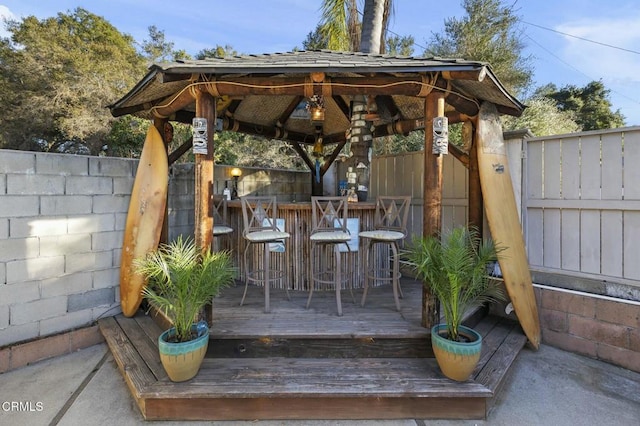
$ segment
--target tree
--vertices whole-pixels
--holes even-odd
[[[200,60],[208,58],[225,58],[239,55],[238,53],[232,46],[228,44],[224,46],[218,45],[214,48],[203,49],[196,54],[196,59]]]
[[[365,0],[363,16],[360,51],[366,53],[384,53],[386,30],[386,25],[388,18],[391,5],[391,0]]]
[[[149,40],[144,40],[141,47],[144,55],[150,63],[158,62],[182,60],[183,59],[191,59],[191,56],[184,50],[174,50],[174,42],[166,40],[165,32],[153,25],[148,27],[149,36]]]
[[[413,55],[413,45],[415,44],[415,40],[413,36],[392,36],[387,38],[386,43],[386,51],[389,55],[400,56],[409,56]]]
[[[513,93],[522,93],[530,86],[532,79],[531,58],[522,56],[524,46],[517,26],[519,19],[514,13],[513,7],[502,6],[501,0],[463,0],[462,4],[467,14],[463,19],[448,18],[445,22],[445,29],[444,34],[434,34],[425,54],[444,57],[457,57],[473,60],[488,62],[497,76],[507,89]]]
[[[581,127],[572,119],[573,115],[571,112],[561,111],[553,100],[547,97],[541,96],[537,96],[525,101],[527,107],[524,111],[521,117],[502,116],[502,121],[504,130],[512,130],[529,129],[536,136],[543,136],[564,134],[581,131]]]
[[[625,117],[621,114],[620,110],[612,111],[612,105],[608,98],[610,90],[606,89],[602,81],[592,81],[582,88],[572,85],[568,85],[558,90],[555,85],[551,84],[539,89],[546,97],[554,100],[561,111],[573,112],[576,121],[583,131],[605,129],[621,127],[625,125]]]
[[[306,38],[302,44],[305,51],[314,50],[329,49],[328,41],[322,33],[320,24],[319,24],[313,32],[309,32]]]
[[[0,107],[4,113],[0,116],[0,146],[5,148],[98,154],[103,151],[104,137],[109,131],[112,118],[106,106],[123,95],[146,72],[143,58],[137,53],[132,37],[121,33],[104,19],[80,8],[68,14],[60,13],[56,17],[39,20],[33,16],[23,18],[21,22],[11,21],[6,26],[12,38],[0,40]]]

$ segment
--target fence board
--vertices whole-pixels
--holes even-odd
[[[577,210],[562,210],[561,215],[561,268],[567,270],[576,271],[580,271],[580,212]]]
[[[443,199],[446,198],[454,198],[456,189],[455,174],[455,168],[452,159],[452,155],[444,155],[443,158],[443,182],[442,195]]]
[[[545,143],[544,152],[544,197],[547,198],[559,199],[561,194],[561,153],[561,143]]]
[[[566,138],[562,140],[562,173],[561,177],[562,183],[562,199],[580,199],[580,139],[576,137],[573,138]]]
[[[581,199],[600,199],[601,160],[600,139],[599,135],[588,135],[581,138]]]
[[[630,279],[640,280],[640,262],[638,259],[638,253],[640,253],[640,212],[636,211],[628,211],[623,213],[624,221],[624,274],[625,278]]]
[[[618,200],[622,199],[622,180],[623,172],[622,133],[610,133],[602,135],[602,199],[613,200]]]
[[[640,131],[635,131],[633,132],[624,132],[624,158],[623,165],[626,165],[623,170],[624,186],[624,200],[640,200],[640,167],[637,166],[640,164]]]
[[[422,199],[424,195],[423,186],[424,185],[423,178],[424,173],[423,172],[424,164],[423,155],[415,155],[415,154],[407,158],[411,161],[406,162],[412,169],[414,171],[413,176],[413,193],[411,194],[413,198]]]
[[[623,277],[623,214],[619,211],[604,211],[601,213],[602,223],[602,250],[601,273],[611,276],[619,277]]]
[[[543,209],[530,209],[528,213],[528,218],[527,241],[529,261],[530,265],[543,266]]]
[[[560,240],[556,237],[560,235],[561,227],[561,219],[559,210],[545,210],[544,213],[543,224],[544,228],[543,237],[543,262],[545,267],[558,268],[560,267],[561,252]]]
[[[527,196],[528,198],[539,199],[543,198],[543,151],[544,141],[532,141],[527,143],[527,168],[526,166],[527,174],[527,183],[526,187],[528,192]]]
[[[581,261],[581,271],[584,272],[598,274],[600,273],[600,211],[582,211],[580,221],[581,225],[580,229],[581,241],[580,247]]]

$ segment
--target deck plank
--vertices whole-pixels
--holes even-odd
[[[145,410],[145,399],[142,395],[149,386],[157,382],[156,378],[138,353],[134,345],[122,330],[114,317],[103,318],[98,321],[100,330],[104,337],[131,393],[139,408],[144,416]]]
[[[133,342],[138,353],[157,380],[167,379],[167,375],[160,361],[159,356],[157,341],[151,339],[139,325],[139,321],[144,322],[144,316],[138,315],[133,318],[129,318],[122,316],[117,317],[117,321],[123,331],[127,336],[131,342]]]
[[[151,388],[155,394],[170,398],[174,395],[185,397],[238,397],[249,398],[280,397],[320,397],[324,396],[361,397],[365,396],[396,397],[407,395],[414,397],[441,397],[446,396],[485,397],[492,396],[486,387],[473,381],[455,383],[442,376],[434,359],[392,359],[388,358],[342,359],[320,358],[316,359],[284,358],[260,358],[256,359],[206,359],[198,375],[187,383],[175,383],[164,381],[155,385]]]
[[[238,420],[255,421],[259,419],[290,420],[318,420],[415,419],[485,419],[486,401],[482,398],[457,398],[454,402],[447,398],[393,398],[363,397],[356,400],[348,398],[327,396],[320,398],[256,398],[252,399],[238,398],[212,399],[204,401],[197,398],[177,398],[172,400],[150,399],[147,404],[147,420],[176,420],[176,413],[180,413],[179,420]],[[455,404],[455,409],[450,408]]]
[[[316,292],[310,309],[305,309],[307,293],[291,291],[291,301],[277,291],[272,293],[272,313],[264,314],[261,290],[252,287],[245,306],[238,306],[243,286],[231,288],[214,301],[210,349],[198,375],[187,382],[173,383],[162,373],[157,352],[157,338],[161,331],[157,319],[140,311],[135,318],[118,317],[100,320],[100,325],[123,375],[143,415],[150,420],[359,419],[447,418],[452,419],[484,419],[495,392],[526,339],[514,322],[498,317],[476,315],[474,328],[484,336],[483,354],[475,377],[463,383],[451,381],[442,375],[431,352],[429,330],[420,327],[421,284],[403,282],[402,312],[396,312],[390,286],[374,288],[364,308],[349,302],[349,292],[343,292],[343,317],[337,317],[333,292]]]
[[[520,327],[516,325],[514,325],[498,347],[494,351],[490,359],[476,376],[475,381],[484,385],[493,392],[495,392],[506,375],[511,365],[525,344],[527,339]]]

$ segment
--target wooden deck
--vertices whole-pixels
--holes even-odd
[[[405,280],[403,286],[402,312],[396,312],[390,286],[371,289],[365,308],[352,304],[348,290],[343,292],[344,317],[337,317],[334,292],[316,292],[309,311],[305,309],[307,293],[291,291],[291,301],[287,300],[284,291],[273,290],[271,313],[264,314],[261,288],[251,287],[244,306],[238,306],[243,286],[228,289],[214,303],[214,319],[208,353],[199,374],[185,383],[170,383],[160,363],[156,342],[161,330],[153,318],[141,311],[134,319],[121,316],[101,319],[99,324],[128,387],[146,419],[195,420],[314,419],[485,419],[494,395],[526,340],[518,324],[492,316],[481,318],[474,326],[484,337],[483,351],[480,363],[471,379],[464,383],[454,382],[442,376],[432,355],[428,331],[420,327],[421,289],[416,282]],[[354,294],[358,303],[361,290]]]

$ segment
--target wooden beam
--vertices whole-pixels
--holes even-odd
[[[300,103],[304,98],[303,96],[296,96],[283,112],[278,119],[275,126],[282,128],[293,112]]]
[[[342,112],[346,119],[350,121],[350,108],[349,106],[344,100],[341,96],[335,96],[335,95],[331,97],[338,107]]]
[[[175,150],[169,154],[168,160],[168,164],[171,165],[185,154],[192,147],[193,143],[193,138],[191,137]]]
[[[441,228],[442,194],[443,174],[443,156],[432,154],[433,134],[433,118],[444,113],[444,94],[437,92],[433,92],[425,98],[425,141],[424,152],[423,225],[423,237],[440,234]],[[439,318],[436,298],[428,287],[424,285],[422,303],[422,326],[429,329],[438,322]]]
[[[213,218],[211,215],[210,205],[212,196],[211,189],[213,184],[214,168],[213,162],[214,154],[214,137],[216,117],[216,104],[215,99],[211,94],[204,92],[196,91],[196,116],[206,118],[207,122],[207,154],[195,154],[195,224],[194,228],[196,245],[203,251],[211,247],[213,232]]]
[[[154,117],[164,118],[169,117],[176,112],[193,103],[197,94],[201,91],[197,90],[191,90],[191,88],[186,88],[180,92],[169,97],[158,103],[159,105],[153,107],[151,111]]]
[[[457,146],[453,144],[449,143],[448,146],[449,153],[452,155],[459,161],[468,169],[469,167],[469,154],[464,151]]]
[[[304,162],[312,173],[314,172],[314,167],[315,167],[310,158],[308,154],[304,149],[299,142],[295,141],[291,141],[292,148],[297,152],[300,157]]]
[[[328,81],[314,82],[304,77],[232,77],[219,79],[205,84],[212,86],[217,93],[221,95],[237,96],[258,95],[297,95],[308,96],[310,93],[320,95],[327,93],[334,95],[402,95],[415,96],[419,94],[423,86],[423,76],[398,77],[390,76],[375,76],[371,77],[335,77]]]
[[[462,71],[443,71],[441,74],[445,79],[450,80],[466,80],[473,81],[482,82],[486,76],[487,72],[486,66],[476,70]]]

